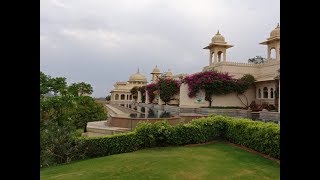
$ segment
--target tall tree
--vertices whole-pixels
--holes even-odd
[[[82,82],[78,83],[73,83],[68,87],[68,91],[75,96],[81,96],[85,94],[92,94],[93,90],[92,86],[89,84]]]
[[[47,75],[40,71],[40,95],[42,96],[46,94],[51,92],[55,94],[55,95],[59,94],[64,95],[66,92],[67,87],[66,78],[62,77],[59,77],[53,78],[48,75]]]

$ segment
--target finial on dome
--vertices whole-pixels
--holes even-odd
[[[218,29],[217,34],[218,36],[220,34]]]
[[[137,73],[141,73],[139,71],[139,67],[137,70]]]

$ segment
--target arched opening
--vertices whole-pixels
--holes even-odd
[[[269,88],[265,87],[263,89],[263,98],[268,98],[268,89]]]
[[[125,95],[123,94],[121,94],[121,100],[125,100]]]
[[[258,92],[258,98],[261,98],[261,89],[259,89]]]
[[[218,62],[222,62],[223,52],[221,51],[219,51],[217,55],[218,55]]]
[[[270,58],[272,59],[276,59],[276,49],[275,48],[271,48],[270,53]]]
[[[272,87],[270,90],[270,98],[274,98],[274,91]]]
[[[116,94],[115,96],[115,100],[119,100],[119,94]]]
[[[132,95],[129,96],[130,100],[132,100]]]
[[[129,95],[127,95],[127,101],[129,99]]]

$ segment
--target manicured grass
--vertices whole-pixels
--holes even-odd
[[[63,165],[41,169],[40,174],[42,180],[48,179],[79,180],[112,179],[126,179],[130,180],[135,179],[139,180],[144,179],[280,179],[280,164],[274,161],[265,158],[259,155],[248,152],[242,149],[223,142],[215,142],[210,144],[194,146],[153,148],[141,150],[134,152],[114,155],[75,162],[67,165]]]

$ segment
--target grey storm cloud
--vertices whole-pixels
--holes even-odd
[[[174,73],[193,73],[201,71],[203,66],[208,65],[209,54],[207,50],[201,49],[209,43],[213,35],[219,30],[229,44],[235,45],[227,51],[227,61],[247,62],[248,59],[257,55],[266,56],[266,47],[258,44],[265,40],[280,21],[280,0],[266,0],[262,1],[248,0],[237,1],[233,0],[121,0],[114,1],[108,0],[40,0],[40,70],[52,76],[62,76],[67,78],[68,83],[84,81],[91,84],[94,89],[93,97],[105,97],[112,90],[114,82],[128,80],[129,76],[137,71],[137,67],[150,80],[150,73],[156,64],[163,72],[169,69]]]

